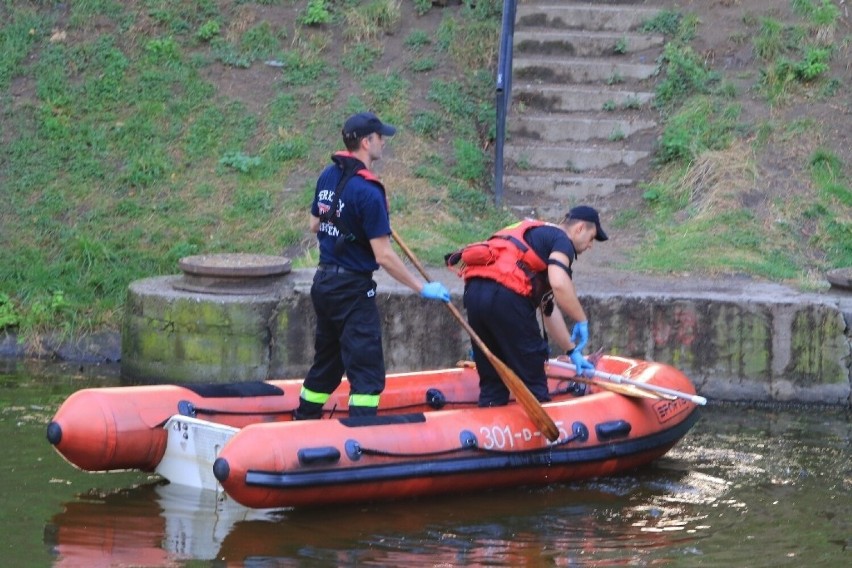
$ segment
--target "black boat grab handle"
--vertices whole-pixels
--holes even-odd
[[[631,424],[624,420],[616,420],[596,424],[595,429],[596,433],[599,440],[606,440],[614,438],[628,436],[632,428]]]
[[[326,447],[305,448],[298,450],[297,454],[300,465],[304,466],[315,465],[329,465],[338,463],[341,456],[340,452],[337,448],[330,446],[324,446]]]

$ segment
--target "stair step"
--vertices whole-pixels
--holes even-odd
[[[587,57],[612,56],[621,57],[627,54],[654,48],[662,48],[666,39],[661,35],[650,35],[610,32],[560,31],[530,30],[516,31],[514,35],[513,49],[516,55],[523,54],[559,55],[569,57]]]
[[[532,109],[550,112],[595,112],[603,110],[607,104],[612,104],[618,110],[648,105],[654,99],[654,93],[648,92],[625,90],[620,90],[614,87],[606,87],[555,86],[521,83],[513,85],[512,92],[513,100]]]
[[[549,5],[521,3],[517,6],[516,17],[516,29],[533,28],[572,29],[582,29],[588,31],[616,31],[623,32],[636,30],[660,13],[660,8],[628,7],[594,4],[566,4],[554,3]]]
[[[576,173],[613,167],[624,166],[632,167],[651,154],[647,151],[608,148],[597,146],[574,147],[566,146],[518,146],[513,143],[504,145],[504,157],[507,164],[521,170],[533,168],[547,170],[556,170]]]
[[[611,195],[620,189],[635,185],[635,180],[626,178],[590,177],[556,173],[519,173],[504,176],[504,189],[521,198],[535,194],[537,198],[544,196],[559,200],[575,201],[592,197],[603,197]]]
[[[634,188],[647,169],[658,126],[649,112],[634,112],[648,107],[654,99],[649,80],[658,73],[655,54],[665,46],[665,38],[658,34],[646,34],[640,31],[643,24],[661,13],[660,7],[647,7],[642,0],[606,0],[602,2],[560,2],[556,0],[527,0],[517,6],[512,81],[512,108],[508,118],[503,184],[507,206],[525,216],[558,219],[570,204],[614,195]]]
[[[546,83],[588,83],[592,82],[619,83],[629,80],[640,81],[652,77],[657,71],[657,64],[627,63],[611,59],[569,58],[551,58],[539,56],[537,57],[515,57],[513,64],[513,80],[530,82],[535,81]]]
[[[563,117],[558,116],[526,115],[516,115],[510,116],[507,128],[512,142],[517,142],[519,137],[552,143],[570,141],[579,142],[597,140],[621,140],[629,137],[634,133],[656,127],[656,122],[637,118],[629,119],[614,118],[610,119]]]

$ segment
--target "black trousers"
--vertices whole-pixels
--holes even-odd
[[[347,376],[352,394],[377,395],[383,391],[385,384],[385,370],[382,345],[381,322],[375,299],[376,284],[369,275],[328,271],[316,271],[310,294],[317,319],[314,361],[304,381],[304,387],[314,392],[331,394],[340,384],[344,371]]]
[[[542,335],[536,315],[538,307],[530,299],[514,292],[492,280],[475,278],[468,281],[465,286],[464,303],[469,324],[493,353],[519,376],[539,401],[548,401],[547,380],[544,367],[548,354],[548,346]],[[489,361],[474,342],[473,347],[474,358],[480,378],[479,406],[497,406],[507,404],[509,397],[509,391]]]

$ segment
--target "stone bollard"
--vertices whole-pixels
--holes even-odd
[[[309,292],[314,269],[291,270],[287,259],[254,255],[212,255],[181,260],[182,275],[154,277],[133,282],[129,287],[122,333],[121,377],[131,382],[157,383],[230,382],[303,377],[312,362],[315,318]],[[378,272],[379,283],[377,300],[383,320],[383,345],[387,370],[398,372],[452,366],[465,355],[470,343],[448,311],[436,304],[420,298]]]

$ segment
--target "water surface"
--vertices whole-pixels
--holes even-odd
[[[0,467],[0,528],[3,563],[10,566],[190,566],[194,567],[345,566],[852,566],[852,469],[849,414],[840,409],[813,408],[780,410],[714,406],[711,402],[694,428],[668,455],[649,466],[622,476],[540,488],[522,488],[359,506],[298,510],[259,511],[243,508],[221,495],[169,485],[154,475],[135,472],[94,474],[77,471],[60,457],[45,439],[46,425],[65,397],[81,387],[118,385],[117,369],[7,363],[0,370],[0,434],[8,451]]]

